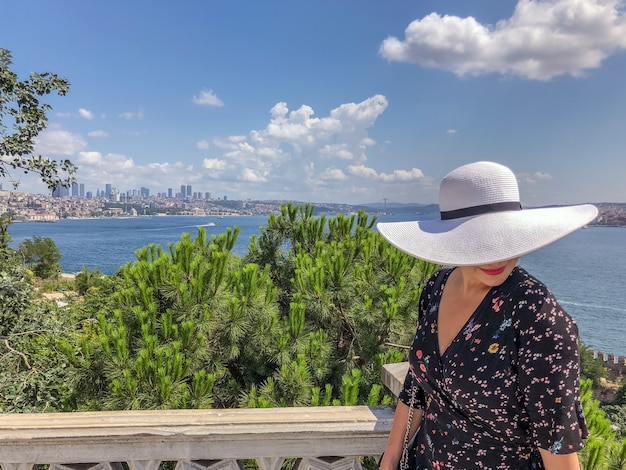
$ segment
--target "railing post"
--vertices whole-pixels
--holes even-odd
[[[404,385],[404,380],[408,370],[409,364],[407,361],[402,363],[388,364],[383,365],[382,378],[383,384],[397,397],[398,397]]]

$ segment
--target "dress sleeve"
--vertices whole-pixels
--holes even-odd
[[[588,436],[579,396],[579,373],[578,330],[574,321],[560,306],[549,291],[541,288],[527,291],[527,295],[519,304],[520,308],[517,332],[518,348],[516,363],[518,370],[519,391],[521,400],[530,418],[530,435],[534,445],[556,454],[565,454],[579,451],[583,446],[583,439]]]
[[[405,379],[404,385],[399,395],[399,400],[409,407],[418,408],[425,408],[425,395],[423,390],[417,382],[410,366]]]

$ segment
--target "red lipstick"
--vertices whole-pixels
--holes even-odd
[[[503,273],[506,267],[506,265],[499,268],[493,269],[480,268],[484,273],[490,276],[496,276]]]

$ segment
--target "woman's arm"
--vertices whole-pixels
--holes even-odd
[[[577,453],[561,454],[554,454],[547,450],[539,448],[539,451],[543,461],[546,470],[580,470],[580,467]]]
[[[409,410],[409,406],[399,401],[396,408],[393,422],[384,454],[379,466],[379,470],[396,470],[402,454],[408,419]],[[423,414],[423,409],[414,409],[413,412],[409,437],[411,438],[417,430],[422,420]]]

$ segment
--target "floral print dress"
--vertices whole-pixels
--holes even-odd
[[[415,338],[410,353],[410,366],[400,398],[405,404],[424,409],[424,417],[417,435],[417,469],[520,469],[543,468],[537,448],[549,449],[553,453],[570,453],[580,450],[587,432],[579,398],[579,361],[577,344],[578,330],[573,320],[560,306],[547,288],[520,267],[515,267],[505,283],[491,289],[448,348],[440,356],[437,335],[438,305],[451,269],[443,271],[439,288],[434,291],[438,272],[428,281],[420,300],[420,315]],[[417,392],[411,400],[411,389]]]

